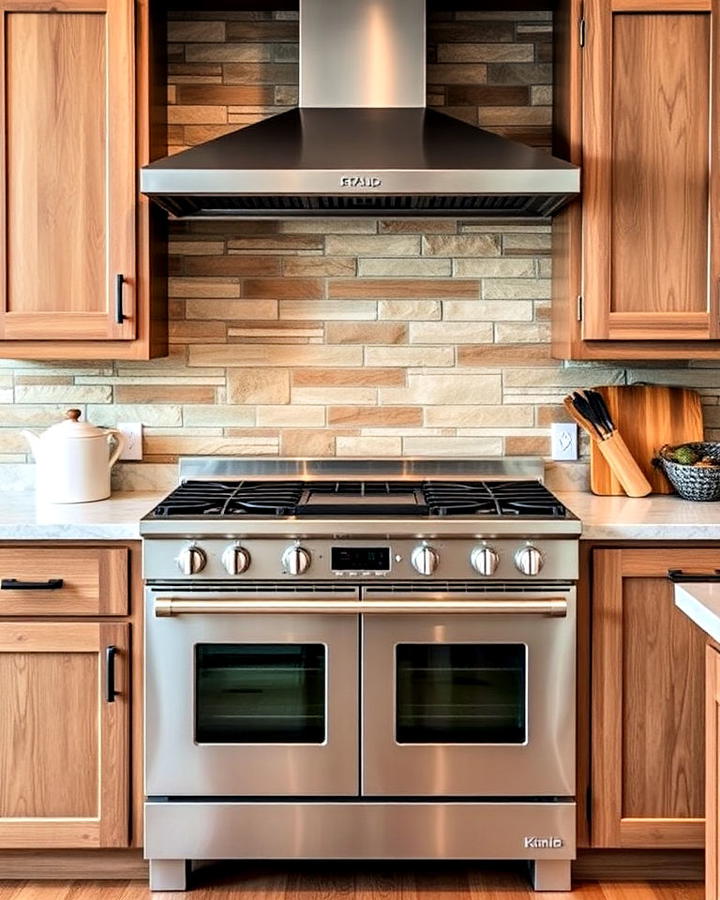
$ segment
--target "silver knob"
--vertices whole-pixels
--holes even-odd
[[[229,575],[239,575],[246,571],[249,567],[251,561],[251,557],[249,552],[239,544],[234,544],[227,547],[222,556],[222,562]]]
[[[432,575],[435,571],[439,562],[439,555],[433,548],[426,544],[417,547],[412,551],[411,558],[412,567],[420,574],[426,576]]]
[[[540,550],[533,546],[528,546],[519,549],[515,555],[515,564],[518,570],[523,574],[529,576],[534,576],[538,574],[542,568],[544,563],[544,558]]]
[[[292,575],[301,575],[310,567],[311,561],[310,553],[302,547],[296,545],[287,548],[283,554],[282,559],[282,565],[287,572]]]
[[[183,575],[188,576],[196,574],[204,569],[207,561],[206,553],[199,547],[195,545],[189,545],[181,550],[176,560],[177,565]]]
[[[474,548],[471,554],[471,564],[475,571],[482,576],[492,576],[495,572],[499,563],[499,555],[492,547],[486,546],[479,546]]]

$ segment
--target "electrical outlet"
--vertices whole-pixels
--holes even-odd
[[[578,436],[577,425],[574,423],[552,423],[551,428],[551,455],[553,460],[563,460],[565,461],[578,459]]]
[[[142,436],[142,431],[143,427],[141,423],[118,423],[117,428],[126,438],[126,446],[119,460],[139,461],[143,459]]]

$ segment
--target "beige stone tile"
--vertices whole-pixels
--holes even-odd
[[[15,399],[16,403],[39,404],[68,404],[73,405],[89,403],[110,403],[112,399],[112,390],[110,386],[105,384],[78,384],[74,385],[18,385],[15,389]]]
[[[377,318],[377,305],[375,301],[356,301],[350,302],[342,300],[281,300],[279,306],[279,316],[281,320],[287,319],[294,320],[319,320],[323,321],[336,320],[373,320]]]
[[[198,320],[186,321],[170,321],[169,325],[169,342],[176,344],[203,343],[225,343],[227,336],[227,325],[221,321],[202,321]]]
[[[218,427],[253,426],[256,422],[256,412],[254,406],[241,406],[225,404],[220,405],[196,406],[188,406],[183,408],[183,422],[186,427]]]
[[[363,277],[374,277],[378,276],[393,277],[446,277],[452,275],[452,262],[448,259],[427,259],[419,257],[415,259],[411,258],[375,258],[359,259],[358,264],[358,276]]]
[[[194,255],[205,256],[212,256],[222,254],[225,246],[223,241],[191,241],[174,239],[171,237],[169,244],[169,251],[171,255],[186,256]]]
[[[538,233],[524,230],[503,235],[502,241],[504,250],[514,250],[530,252],[545,251],[549,251],[551,247],[551,234],[544,230]]]
[[[297,342],[297,339],[318,341],[322,341],[325,332],[324,325],[318,324],[305,326],[291,325],[279,321],[275,322],[242,323],[228,327],[228,336],[232,338],[240,337],[257,341],[278,342]]]
[[[0,420],[5,427],[14,426],[25,428],[43,428],[62,421],[68,408],[67,404],[43,405],[34,405],[24,406],[19,404],[5,403],[0,406]]]
[[[409,327],[409,340],[411,344],[430,344],[489,343],[493,341],[493,325],[489,322],[484,323],[474,322],[472,324],[443,321],[435,322],[411,323]]]
[[[455,374],[451,373],[429,374],[412,374],[408,376],[408,386],[404,388],[392,388],[380,389],[379,398],[380,405],[391,404],[407,405],[412,404],[426,405],[457,404],[460,398],[471,405],[476,405],[481,401],[488,404],[498,404],[502,402],[501,379],[500,374]]]
[[[436,218],[425,219],[413,217],[413,218],[381,220],[379,224],[379,233],[384,234],[400,234],[453,233],[457,232],[457,221],[452,219]]]
[[[334,386],[352,387],[361,386],[393,386],[398,387],[404,385],[406,376],[404,368],[377,368],[373,369],[363,368],[361,369],[321,369],[295,370],[291,372],[293,387],[319,387],[326,388]]]
[[[325,241],[326,254],[333,256],[388,257],[419,256],[421,249],[421,239],[419,235],[328,235]]]
[[[463,234],[461,235],[427,235],[423,237],[423,254],[429,256],[452,257],[474,257],[495,256],[500,254],[500,241],[492,234]]]
[[[427,66],[427,77],[429,85],[448,85],[485,84],[487,80],[487,66],[482,64],[457,63],[459,64],[431,64]]]
[[[488,278],[535,277],[535,262],[533,258],[491,258],[462,258],[454,260],[453,267],[453,274],[457,277],[465,277]]]
[[[440,320],[442,312],[441,302],[435,300],[381,300],[378,304],[378,318],[382,320],[402,320],[406,321],[429,320]]]
[[[258,426],[297,427],[301,428],[320,427],[325,424],[325,406],[302,405],[300,406],[282,405],[280,406],[261,406],[257,407]]]
[[[250,367],[281,366],[323,366],[356,367],[362,365],[362,347],[346,346],[282,345],[267,346],[259,345],[245,346],[238,344],[224,346],[220,345],[196,345],[189,348],[189,366],[218,365]]]
[[[287,369],[271,368],[266,368],[254,370],[245,368],[241,369],[229,368],[227,372],[227,398],[229,403],[248,404],[252,403],[271,404],[279,404],[288,403],[290,399],[290,374]]]
[[[532,301],[478,301],[444,301],[443,306],[443,319],[448,322],[458,322],[462,321],[473,322],[532,321],[534,311]],[[462,337],[457,343],[464,343]]]
[[[398,437],[345,437],[341,436],[336,438],[336,449],[338,457],[359,457],[364,458],[376,456],[378,457],[397,456],[401,455],[402,449],[402,439]]]
[[[370,346],[365,349],[365,364],[369,366],[417,366],[428,367],[453,365],[454,359],[454,348],[448,347],[410,347],[400,346],[384,347]]]
[[[623,383],[623,371],[604,368],[584,367],[563,368],[561,363],[556,362],[554,368],[507,368],[503,373],[503,383],[506,388],[557,388],[561,389],[593,386],[601,384],[612,384]]]
[[[551,293],[551,282],[546,279],[535,279],[527,278],[515,279],[508,278],[504,279],[490,279],[483,281],[482,290],[482,299],[493,300],[534,299],[550,299]]]
[[[495,323],[495,340],[500,343],[513,342],[521,343],[526,342],[534,344],[541,342],[549,342],[550,338],[550,323],[523,323],[515,322],[513,323]]]
[[[166,403],[162,404],[138,404],[116,403],[117,404],[90,405],[87,409],[87,419],[96,425],[106,427],[116,427],[118,422],[139,422],[148,427],[178,427],[182,425],[182,415],[180,406]]]
[[[492,126],[504,126],[510,124],[535,125],[551,125],[552,111],[551,107],[542,106],[520,107],[495,107],[489,106],[478,109],[478,122],[481,127]]]
[[[548,343],[532,344],[509,343],[478,346],[461,346],[457,348],[459,366],[477,367],[528,366],[543,366],[557,368],[558,362],[550,357],[550,347]]]
[[[423,417],[422,409],[418,407],[380,407],[346,406],[330,406],[327,412],[329,425],[335,426],[339,425],[350,427],[374,427],[378,428],[422,425]]]
[[[312,458],[334,456],[336,436],[334,432],[324,429],[293,429],[283,430],[280,435],[280,452],[283,457],[299,457]]]
[[[317,278],[269,278],[245,279],[241,285],[241,295],[247,298],[291,300],[319,300],[325,297],[325,280]]]
[[[408,278],[398,279],[372,278],[368,279],[344,279],[331,281],[328,286],[328,295],[333,298],[357,299],[374,298],[379,300],[400,299],[416,300],[420,299],[465,298],[475,298],[479,296],[481,282],[461,279],[418,279]]]
[[[334,277],[354,277],[357,273],[357,261],[355,257],[321,257],[299,256],[284,256],[282,260],[284,275],[289,276]]]
[[[114,399],[117,404],[139,404],[144,406],[170,404],[213,404],[216,399],[216,388],[211,386],[178,384],[164,385],[152,385],[136,384],[132,385],[118,384],[114,389]]]
[[[233,299],[229,300],[215,299],[199,299],[197,300],[188,300],[186,304],[186,315],[188,320],[206,320],[210,319],[231,320],[272,320],[278,318],[278,300],[261,300]]]
[[[324,219],[312,218],[303,220],[297,219],[284,220],[280,222],[280,229],[281,233],[305,234],[377,234],[378,222],[374,219],[356,218],[332,218]]]
[[[192,43],[185,47],[185,57],[188,62],[252,63],[257,62],[270,62],[272,58],[272,49],[270,45],[262,43]]]
[[[148,456],[207,455],[277,455],[279,447],[279,439],[267,437],[251,438],[247,437],[237,438],[221,435],[189,436],[148,435],[144,441],[144,452]]]
[[[511,407],[500,405],[480,405],[474,406],[452,405],[441,405],[424,409],[424,420],[426,425],[433,427],[448,427],[457,428],[480,427],[498,427],[506,429],[533,425],[533,409],[529,407]]]
[[[221,125],[227,122],[227,108],[218,106],[188,106],[174,105],[167,108],[168,122],[171,124],[194,125]]]
[[[403,455],[415,456],[459,457],[464,456],[474,457],[483,456],[501,456],[503,452],[503,439],[498,437],[487,438],[477,437],[409,437],[403,439]]]
[[[319,386],[317,387],[293,387],[291,395],[293,404],[305,404],[352,405],[376,405],[378,396],[377,391],[374,387],[358,386]]]
[[[180,43],[193,42],[225,42],[226,30],[225,21],[177,21],[169,20],[167,28],[168,41]]]

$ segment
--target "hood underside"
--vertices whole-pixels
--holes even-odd
[[[390,215],[522,217],[550,216],[579,193],[579,168],[539,150],[503,138],[428,108],[302,108],[289,111],[146,166],[141,173],[141,190],[176,218],[207,218],[306,215]]]

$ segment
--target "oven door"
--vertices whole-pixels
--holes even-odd
[[[369,614],[362,616],[362,794],[367,796],[566,797],[575,795],[575,590],[570,588],[495,592],[456,590],[418,594],[409,585],[407,591],[366,590],[365,606],[406,603],[411,613],[401,615]]]
[[[146,591],[145,668],[145,788],[147,796],[356,796],[358,792],[358,614],[306,614],[301,611],[331,597],[356,601],[357,589],[329,589],[325,592],[241,589],[219,592]]]

